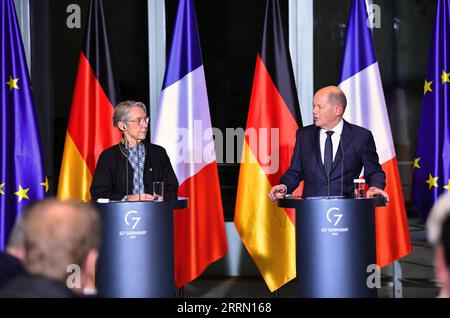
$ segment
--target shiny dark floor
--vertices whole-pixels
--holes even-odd
[[[433,258],[434,256],[432,247],[427,242],[423,224],[420,220],[414,218],[409,220],[409,224],[413,247],[412,253],[400,260],[397,269],[401,269],[401,275],[397,275],[396,285],[394,282],[394,265],[383,268],[381,274],[381,288],[378,289],[378,298],[433,298],[437,296],[439,292],[439,288],[434,279]],[[268,298],[272,297],[289,298],[296,297],[297,292],[295,279],[278,290],[277,294],[271,293],[261,277],[254,267],[254,275],[251,274],[252,269],[247,270],[247,275],[239,276],[234,276],[220,275],[220,270],[216,270],[222,265],[223,260],[221,260],[210,266],[206,272],[194,281],[186,285],[182,292],[183,297],[190,298],[207,298],[211,297],[218,298],[226,297],[231,298]]]

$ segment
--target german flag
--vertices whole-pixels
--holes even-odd
[[[302,123],[290,57],[286,42],[278,0],[267,0],[261,50],[257,57],[251,98],[247,123],[247,132],[244,140],[238,187],[235,217],[234,221],[239,234],[270,290],[274,291],[296,277],[295,254],[295,212],[291,209],[279,208],[268,199],[268,194],[272,186],[277,185],[282,175],[288,168],[295,144],[295,135]],[[251,139],[256,136],[257,141]]]
[[[81,52],[65,143],[57,195],[58,199],[78,199],[86,201],[91,200],[89,191],[93,175],[98,158],[102,151],[120,141],[120,133],[113,128],[112,121],[114,106],[117,102],[116,87],[114,77],[107,33],[107,29],[101,0],[91,0],[90,5],[88,19]]]

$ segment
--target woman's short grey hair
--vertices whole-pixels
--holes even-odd
[[[128,100],[126,101],[120,102],[115,108],[113,118],[113,123],[114,127],[118,127],[118,123],[121,121],[123,122],[127,122],[130,118],[130,109],[133,107],[141,107],[147,114],[147,110],[145,104],[138,101]]]

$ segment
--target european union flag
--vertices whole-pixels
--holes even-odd
[[[0,116],[0,182],[0,250],[4,249],[11,230],[17,217],[30,201],[42,199],[48,188],[48,182],[43,173],[38,127],[32,97],[30,81],[20,32],[14,6],[13,0],[0,0],[1,63],[0,70],[0,101],[1,105]]]
[[[450,66],[450,0],[438,0],[434,37],[431,48],[427,73],[424,86],[423,106],[420,123],[416,156],[414,163],[412,201],[422,219],[426,219],[433,204],[439,195],[444,192],[448,193],[450,189]]]

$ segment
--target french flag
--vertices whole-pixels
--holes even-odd
[[[353,0],[349,19],[346,43],[345,45],[340,87],[347,97],[348,103],[344,116],[345,120],[370,130],[374,136],[377,150],[383,170],[386,174],[386,191],[389,195],[390,202],[386,208],[376,208],[376,228],[377,262],[380,268],[410,253],[411,245],[399,172],[382,85],[379,69],[375,54],[371,31],[368,25],[368,18],[366,5],[364,0]]]
[[[152,141],[165,148],[169,156],[180,185],[178,195],[189,199],[189,208],[174,212],[175,281],[178,288],[198,277],[208,265],[224,256],[227,251],[227,247],[223,213],[218,174],[206,86],[194,5],[192,0],[180,0],[174,30],[171,47],[153,133]]]

